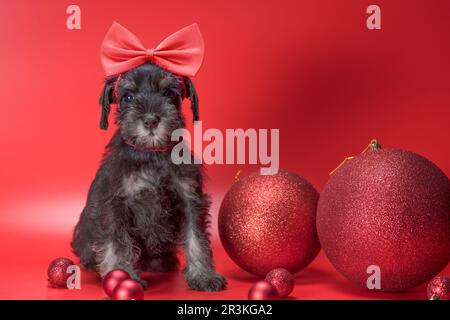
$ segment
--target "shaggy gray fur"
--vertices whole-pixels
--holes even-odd
[[[178,269],[177,251],[180,246],[185,246],[186,266],[183,272],[189,287],[196,290],[217,291],[226,288],[226,280],[214,270],[212,252],[207,231],[209,223],[209,196],[203,192],[203,178],[201,166],[193,164],[174,165],[171,159],[171,131],[185,126],[180,109],[183,97],[190,97],[194,119],[198,119],[198,100],[192,82],[187,78],[181,78],[151,63],[148,63],[124,73],[118,87],[118,98],[114,94],[114,87],[117,77],[107,78],[100,101],[102,106],[100,126],[105,130],[108,126],[108,117],[111,103],[118,103],[116,122],[119,128],[107,146],[104,157],[90,188],[86,205],[75,228],[72,243],[73,250],[80,258],[80,263],[89,269],[98,271],[102,277],[113,269],[122,269],[146,287],[146,283],[140,276],[140,271],[173,271]],[[154,151],[154,148],[168,148],[167,151]]]

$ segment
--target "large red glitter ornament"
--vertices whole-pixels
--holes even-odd
[[[112,298],[115,300],[143,300],[144,296],[144,291],[141,285],[136,281],[129,279],[128,279],[119,283],[115,289]]]
[[[292,274],[288,270],[281,268],[277,268],[267,273],[265,280],[266,281],[275,287],[280,297],[286,297],[293,291],[295,282]]]
[[[105,275],[102,281],[102,285],[105,292],[109,297],[113,296],[114,291],[120,282],[125,281],[123,280],[131,279],[130,275],[125,271],[124,270],[116,269],[118,270],[113,270],[109,272],[109,273]]]
[[[373,265],[379,267],[382,291],[403,291],[417,286],[431,279],[445,267],[450,257],[450,186],[448,177],[430,161],[414,153],[396,149],[380,149],[378,144],[375,148],[353,158],[342,165],[332,174],[321,195],[318,206],[317,225],[320,242],[328,258],[338,271],[355,283],[364,287],[375,278],[368,279],[371,275],[376,277],[376,267],[367,268]]]
[[[269,283],[265,281],[259,281],[250,288],[248,295],[248,299],[251,300],[277,300],[279,297],[278,293],[275,287]]]
[[[218,223],[220,238],[226,251],[235,263],[248,272],[264,277],[271,270],[279,267],[284,268],[294,273],[302,269],[312,261],[320,250],[315,224],[317,202],[319,195],[310,183],[303,178],[287,171],[281,170],[276,175],[262,175],[254,173],[236,182],[225,196],[220,208]]]
[[[429,300],[450,300],[450,279],[449,277],[441,276],[437,276],[431,280],[427,287],[427,296]]]
[[[72,260],[65,258],[56,258],[49,264],[47,272],[48,278],[48,284],[50,287],[61,288],[67,288],[67,281],[71,274],[66,272],[68,267],[76,264]]]

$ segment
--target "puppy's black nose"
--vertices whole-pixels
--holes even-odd
[[[160,117],[156,115],[151,114],[147,114],[144,118],[143,122],[145,127],[148,129],[153,129],[158,125],[160,121]]]

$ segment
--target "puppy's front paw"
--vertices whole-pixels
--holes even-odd
[[[212,270],[208,270],[206,271],[198,271],[193,273],[189,272],[185,272],[186,281],[189,287],[194,290],[203,291],[209,291],[211,292],[224,290],[226,288],[227,282],[223,276],[216,272]]]

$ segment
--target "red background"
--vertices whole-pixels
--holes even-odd
[[[83,206],[89,185],[94,175],[104,147],[114,130],[100,131],[98,127],[100,108],[97,103],[102,86],[103,74],[99,60],[99,46],[106,31],[114,19],[131,30],[149,47],[155,45],[167,35],[193,22],[198,22],[205,39],[206,55],[202,69],[194,80],[199,93],[203,128],[280,128],[280,165],[305,177],[320,191],[327,179],[328,173],[347,156],[359,153],[375,136],[384,147],[397,147],[414,151],[430,159],[448,175],[450,171],[449,127],[450,97],[448,78],[450,71],[450,2],[445,0],[424,1],[376,1],[382,12],[382,31],[366,29],[366,8],[375,2],[354,0],[230,1],[187,0],[157,1],[27,1],[1,2],[0,19],[1,46],[0,55],[0,81],[2,117],[0,128],[1,163],[0,172],[0,298],[104,298],[96,275],[84,272],[83,290],[78,292],[46,288],[46,266],[56,256],[71,256],[69,245],[71,231]],[[380,294],[358,289],[337,274],[322,253],[311,266],[298,274],[294,297],[302,299],[379,298],[424,298],[423,287],[404,294]],[[247,289],[256,279],[241,271],[227,258],[218,242],[214,239],[218,269],[230,280],[229,289],[223,293],[208,294],[188,291],[179,275],[172,274],[153,278],[145,298],[246,298]],[[208,167],[209,180],[207,186],[214,199],[212,211],[215,239],[217,210],[223,195],[232,183],[237,170],[242,170],[244,175],[259,166],[216,165]],[[66,25],[66,7],[75,3],[81,7],[81,30],[67,30]]]

